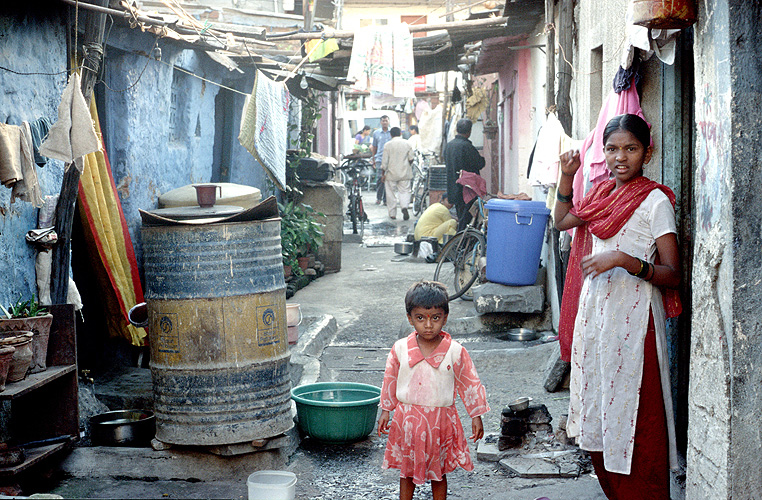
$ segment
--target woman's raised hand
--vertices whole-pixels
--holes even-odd
[[[559,159],[560,163],[561,171],[563,175],[571,176],[575,175],[581,164],[580,159],[580,154],[578,150],[570,150],[560,155]]]

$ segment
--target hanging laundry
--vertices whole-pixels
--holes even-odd
[[[313,62],[317,60],[325,57],[340,49],[337,40],[333,38],[325,40],[310,40],[305,43],[305,49],[308,55],[309,62]]]
[[[57,159],[74,164],[81,174],[84,167],[84,155],[100,150],[100,142],[95,133],[87,104],[81,91],[80,76],[74,72],[70,77],[67,85],[63,92],[61,101],[58,108],[58,119],[51,127],[46,140],[40,145],[39,153],[48,157]]]
[[[43,201],[41,189],[35,167],[33,141],[29,125],[26,121],[21,124],[21,140],[20,144],[21,160],[21,165],[23,178],[16,182],[12,188],[11,197],[11,204],[17,198],[30,203],[37,208],[43,206]]]
[[[640,105],[639,97],[634,85],[619,93],[612,91],[604,103],[600,111],[595,129],[590,132],[584,141],[580,153],[580,159],[582,166],[575,175],[573,189],[573,201],[575,205],[584,197],[588,187],[609,178],[609,171],[605,163],[605,158],[603,150],[603,132],[609,120],[615,116],[622,114],[635,114],[646,120]]]
[[[32,138],[28,123],[24,122],[19,126],[0,123],[0,182],[7,187],[11,188],[11,203],[14,203],[17,198],[30,203],[36,207],[42,206],[42,196],[35,167]]]
[[[542,126],[538,134],[532,158],[532,162],[528,180],[531,186],[550,186],[555,185],[558,177],[559,157],[562,152],[561,148],[562,138],[566,136],[562,125],[558,119],[555,112],[550,112],[546,121]]]
[[[47,136],[51,125],[50,121],[45,117],[41,117],[29,123],[32,139],[34,154],[34,162],[40,167],[46,167],[48,160],[48,158],[39,153],[39,149],[40,145]]]
[[[352,52],[346,79],[355,81],[351,88],[362,91],[374,91],[400,98],[414,97],[414,65],[412,37],[405,23],[390,27],[386,26],[357,31],[354,36]]]
[[[290,105],[290,95],[283,83],[278,83],[266,77],[261,71],[257,71],[254,86],[251,94],[247,99],[243,112],[238,140],[254,157],[258,163],[262,166],[279,189],[284,190],[286,185],[286,151],[288,147],[288,117]]]
[[[23,178],[21,163],[21,127],[15,125],[11,125],[0,123],[0,182],[7,187],[12,187],[15,183]]]

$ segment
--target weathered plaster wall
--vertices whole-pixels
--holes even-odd
[[[21,73],[55,73],[24,75],[16,74],[0,68],[0,122],[18,124],[23,121],[32,121],[44,115],[53,123],[57,116],[57,109],[61,94],[67,82],[65,30],[63,12],[59,10],[48,11],[44,16],[33,12],[6,15],[4,7],[0,11],[0,66]],[[37,227],[37,210],[31,204],[17,200],[10,204],[10,189],[0,186],[0,294],[0,303],[6,306],[15,301],[22,295],[26,300],[36,293],[36,276],[34,266],[35,253],[33,248],[24,241],[26,231]],[[46,167],[37,169],[43,196],[59,193],[63,170],[63,163],[53,159]]]
[[[593,0],[579,3],[577,8],[578,30],[578,51],[573,62],[574,69],[564,62],[556,71],[572,71],[575,82],[575,88],[572,94],[573,138],[582,140],[596,124],[601,105],[613,91],[612,82],[621,64],[627,45],[625,38],[626,28],[624,14],[627,10],[628,0]],[[653,56],[641,66],[641,104],[646,120],[650,123],[655,152],[654,157],[645,170],[647,176],[657,181],[661,181],[661,165],[660,152],[662,127],[660,121],[662,114],[660,61]]]
[[[758,2],[729,0],[729,19],[734,20],[730,27],[731,80],[733,87],[733,97],[730,104],[731,120],[733,198],[731,205],[733,220],[733,298],[731,388],[731,464],[729,472],[731,498],[762,498],[762,468],[758,455],[762,445],[762,411],[762,373],[759,368],[762,363],[762,230],[760,223],[759,187],[762,183],[762,161],[759,156],[762,143],[762,119],[759,112],[762,107],[762,62],[759,57],[759,49],[762,45],[762,33],[759,28],[759,22],[762,17],[762,5]]]
[[[243,77],[233,80],[232,74],[200,52],[179,48],[174,45],[161,43],[161,62],[144,57],[140,52],[148,53],[155,38],[132,31],[115,30],[108,41],[114,46],[108,50],[104,80],[110,89],[104,90],[104,108],[101,112],[106,146],[125,216],[135,248],[139,266],[142,262],[139,209],[148,210],[157,208],[159,195],[187,184],[211,181],[212,176],[215,134],[215,99],[221,87],[210,82],[223,83],[243,92],[251,92],[253,79]],[[266,192],[263,171],[250,154],[238,143],[237,138],[244,96],[236,94],[229,140],[231,144],[230,182],[252,185]],[[192,73],[209,81],[187,74]]]
[[[734,141],[731,134],[731,105],[732,95],[728,5],[724,0],[714,0],[701,5],[699,21],[695,28],[695,70],[696,170],[694,182],[695,243],[692,289],[694,303],[703,305],[694,309],[692,320],[692,339],[691,352],[686,499],[718,499],[731,498],[729,486],[731,431],[730,394],[733,359],[733,238],[731,149]]]

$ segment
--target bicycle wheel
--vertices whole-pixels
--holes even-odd
[[[425,197],[426,193],[426,187],[424,182],[424,178],[420,176],[416,178],[412,193],[413,197],[413,209],[414,215],[418,216],[426,209],[427,203]]]
[[[434,281],[439,281],[448,287],[448,299],[452,300],[462,296],[467,292],[478,277],[479,260],[485,254],[485,241],[483,235],[477,231],[469,229],[459,233],[444,246],[437,259],[437,266],[434,276]]]
[[[357,228],[360,217],[358,217],[359,210],[358,205],[358,196],[354,193],[349,194],[349,208],[350,218],[352,226],[352,233],[357,235]]]
[[[364,234],[364,225],[368,220],[367,214],[364,209],[364,205],[359,191],[356,197],[357,216],[359,222],[360,228],[360,232],[361,238]]]

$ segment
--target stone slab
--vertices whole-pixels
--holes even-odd
[[[543,458],[528,458],[521,456],[516,456],[503,459],[499,461],[500,466],[517,475],[523,478],[548,478],[571,477],[578,477],[580,473],[580,468],[578,464],[568,460],[559,461]]]
[[[474,307],[479,314],[502,312],[527,313],[542,313],[545,302],[544,287],[540,285],[522,286],[508,286],[495,283],[486,283],[473,288],[474,300]]]

